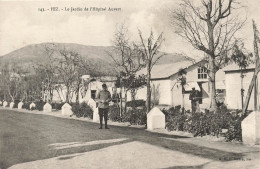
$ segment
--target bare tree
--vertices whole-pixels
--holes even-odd
[[[130,89],[131,93],[131,96],[133,100],[135,98],[135,94],[138,87],[136,81],[136,72],[142,69],[145,65],[142,53],[142,51],[139,46],[135,43],[130,41],[128,37],[128,29],[124,26],[126,25],[122,24],[117,29],[114,35],[113,43],[114,51],[113,49],[113,54],[109,52],[107,52],[108,54],[112,59],[120,72],[119,81],[118,83],[121,89],[120,91],[120,95],[121,103],[122,103],[122,87],[124,87],[125,91],[125,104],[127,101],[127,94]],[[122,112],[122,104],[121,105],[121,111],[119,112]],[[123,111],[126,111],[126,107],[125,105],[125,110]]]
[[[14,63],[12,64],[7,63],[2,66],[1,77],[3,81],[3,87],[6,88],[7,93],[12,101],[13,102],[17,99],[18,99],[21,93],[23,78],[24,73],[20,66]]]
[[[160,59],[165,55],[163,54],[159,54],[159,50],[164,39],[163,38],[163,33],[160,34],[156,40],[155,42],[154,39],[153,31],[151,31],[147,41],[145,41],[142,35],[142,33],[139,29],[139,36],[141,41],[142,53],[144,61],[146,66],[147,72],[147,98],[146,103],[147,109],[147,113],[150,111],[151,107],[151,87],[150,83],[151,77],[151,72],[153,67],[157,62]]]
[[[186,39],[194,48],[204,52],[207,56],[209,66],[208,67],[208,71],[210,86],[210,98],[211,102],[210,106],[214,111],[216,108],[216,98],[215,75],[216,73],[227,61],[229,53],[231,50],[235,39],[234,36],[237,31],[242,27],[245,21],[238,16],[240,15],[232,15],[239,4],[239,3],[234,0],[230,0],[226,1],[222,0],[203,0],[196,4],[191,0],[182,0],[182,2],[179,9],[174,10],[171,14],[171,18],[173,26],[177,28],[176,32],[182,37]]]
[[[56,68],[57,64],[55,58],[54,59],[55,48],[54,50],[53,46],[47,46],[46,44],[45,48],[45,52],[47,56],[47,62],[45,63],[37,63],[34,67],[36,75],[42,78],[41,83],[42,81],[42,91],[43,93],[47,92],[48,99],[44,101],[51,102],[52,102],[53,96],[54,86],[57,81],[56,74]]]

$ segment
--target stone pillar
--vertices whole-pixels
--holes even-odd
[[[22,107],[24,103],[23,102],[19,102],[18,105],[18,109],[22,109]]]
[[[147,129],[149,130],[160,129],[164,129],[165,127],[165,116],[164,114],[159,108],[155,107],[147,114]]]
[[[8,104],[5,100],[3,103],[3,107],[7,107]]]
[[[87,103],[90,107],[91,109],[92,107],[93,112],[94,110],[97,106],[96,105],[96,101],[92,99],[90,99]]]
[[[14,106],[14,102],[11,102],[9,107],[12,109]]]
[[[52,106],[48,103],[46,103],[43,108],[43,112],[48,113],[52,112]]]
[[[253,111],[243,120],[241,124],[242,130],[242,138],[243,144],[252,145],[260,144],[260,111]]]
[[[93,122],[99,122],[99,112],[98,108],[95,108],[93,111]]]
[[[35,103],[32,102],[29,106],[30,110],[32,110],[33,108],[37,108],[36,107]]]
[[[65,103],[62,107],[62,115],[69,115],[69,116],[73,115],[72,108],[68,103]]]

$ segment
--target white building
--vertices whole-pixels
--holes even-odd
[[[224,68],[225,75],[226,89],[226,103],[229,109],[242,109],[241,89],[241,72],[239,67],[235,64],[232,64]],[[245,102],[246,95],[254,73],[255,65],[253,64],[243,71],[244,78],[243,79],[243,83],[242,83],[244,91],[244,99],[243,99]],[[248,108],[248,110],[253,110],[254,108],[254,89],[253,89],[250,100]],[[257,83],[258,89],[260,89],[259,86],[260,82],[260,78],[258,78]],[[258,91],[257,96],[258,100],[260,99],[259,90]]]
[[[155,65],[152,69],[151,76],[152,98],[152,102],[155,104],[171,106],[175,106],[182,105],[187,109],[191,109],[191,102],[189,99],[189,95],[193,87],[199,91],[200,97],[199,102],[201,108],[208,108],[210,103],[209,94],[210,96],[209,89],[209,85],[208,80],[207,69],[204,67],[207,61],[203,60],[196,63],[189,61],[185,61],[169,64]],[[220,70],[216,75],[216,89],[225,89],[224,78],[224,73]],[[178,73],[180,69],[184,69],[187,72],[186,77],[186,84],[183,88],[180,82]],[[146,88],[141,88],[143,89],[138,90],[137,94],[136,99],[142,99],[146,100]],[[137,73],[140,74],[146,74],[146,69],[143,69]]]

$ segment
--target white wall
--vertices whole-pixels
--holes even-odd
[[[232,72],[226,72],[225,76],[226,88],[226,101],[228,108],[235,109],[242,109],[241,94],[241,83],[240,72],[238,71],[234,72],[234,71]],[[253,75],[253,71],[249,71],[251,72],[247,72],[245,77],[243,79],[243,87],[245,91],[244,94],[244,102],[245,100],[250,83]],[[249,110],[253,110],[254,108],[254,89],[253,89],[248,108]],[[260,86],[259,87],[260,82],[260,78],[258,78],[258,90]],[[258,101],[260,98],[260,94],[258,91]]]

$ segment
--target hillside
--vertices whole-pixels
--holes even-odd
[[[23,65],[26,67],[32,67],[30,66],[36,63],[43,63],[47,61],[48,56],[46,52],[46,46],[55,45],[53,46],[57,49],[64,49],[71,50],[77,52],[82,56],[94,62],[97,67],[97,68],[102,70],[102,72],[113,72],[117,73],[118,70],[115,69],[115,66],[113,61],[109,55],[108,56],[108,51],[109,53],[113,53],[113,47],[109,46],[89,46],[77,44],[69,43],[43,43],[39,44],[34,44],[26,46],[22,48],[18,49],[3,56],[0,56],[0,62],[3,63],[7,62],[12,63],[18,63]],[[165,53],[165,57],[164,55],[159,61],[158,64],[163,64],[176,62],[188,60],[192,60],[190,58],[186,58],[182,55],[176,54],[171,54]]]

